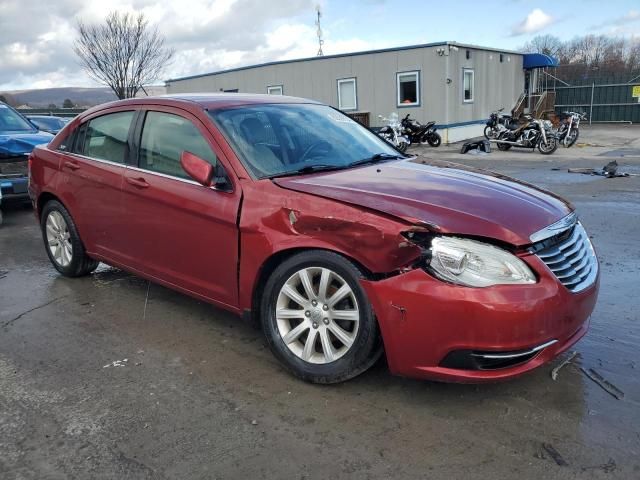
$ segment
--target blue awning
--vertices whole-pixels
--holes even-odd
[[[523,54],[523,68],[526,69],[542,68],[549,67],[556,67],[560,64],[557,59],[551,56],[544,54],[536,53]]]

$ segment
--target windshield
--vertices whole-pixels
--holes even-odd
[[[237,107],[212,111],[210,115],[219,126],[249,171],[257,178],[266,178],[291,173],[307,173],[316,169],[347,168],[357,162],[362,162],[368,159],[395,158],[401,155],[386,142],[342,113],[324,105],[306,104],[266,104]]]
[[[26,120],[22,116],[6,105],[0,103],[0,132],[34,132],[36,129]]]
[[[32,123],[33,123],[42,129],[59,130],[64,126],[64,122],[57,118],[53,117],[31,117],[30,119]]]

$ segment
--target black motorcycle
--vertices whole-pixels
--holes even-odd
[[[564,147],[569,148],[575,144],[579,136],[579,125],[581,120],[586,120],[586,113],[567,112],[563,112],[558,116],[559,120],[559,127],[556,132],[559,141]]]
[[[517,121],[515,121],[511,115],[507,115],[502,113],[504,109],[500,108],[499,110],[492,112],[484,130],[484,135],[486,139],[491,140],[498,138],[499,135],[502,130],[511,128],[512,126],[517,125]]]
[[[558,141],[556,135],[552,130],[552,126],[551,122],[547,120],[535,119],[528,115],[524,117],[524,122],[519,126],[512,121],[508,127],[502,128],[498,133],[496,138],[491,138],[490,141],[497,143],[498,149],[502,151],[506,151],[513,147],[537,149],[544,155],[552,154],[558,147]]]
[[[407,114],[403,119],[401,123],[402,130],[402,134],[409,138],[409,139],[412,144],[417,143],[424,144],[428,143],[431,147],[437,147],[441,145],[441,136],[436,132],[437,128],[434,121],[423,124],[414,119],[409,118],[411,114]]]

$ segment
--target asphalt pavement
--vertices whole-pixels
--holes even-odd
[[[300,382],[285,372],[267,349],[260,330],[226,312],[105,265],[87,278],[63,279],[49,263],[32,210],[5,209],[5,222],[0,228],[0,479],[129,479],[152,478],[201,479],[311,479],[322,478],[377,479],[542,479],[640,479],[640,176],[613,179],[568,173],[567,167],[599,167],[615,158],[621,171],[640,174],[640,127],[617,126],[583,128],[579,145],[547,157],[526,150],[496,151],[486,156],[458,155],[459,146],[419,149],[423,154],[488,168],[547,188],[572,200],[598,252],[602,269],[601,292],[588,335],[571,350],[577,352],[552,380],[551,374],[572,352],[523,377],[503,383],[477,386],[418,381],[391,376],[383,360],[363,376],[337,386],[316,386]]]

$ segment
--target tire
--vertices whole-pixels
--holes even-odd
[[[503,151],[507,151],[511,149],[512,145],[508,144],[501,143],[497,143],[497,146],[499,150]]]
[[[549,155],[555,152],[558,147],[558,141],[555,136],[551,136],[547,139],[547,143],[545,145],[541,140],[538,144],[538,149],[541,153],[545,155]]]
[[[310,250],[292,256],[277,267],[266,282],[260,305],[260,319],[269,347],[278,360],[297,377],[312,383],[327,384],[342,382],[361,374],[373,365],[382,353],[382,345],[377,322],[373,310],[359,281],[364,276],[358,267],[342,256],[332,252],[317,250]],[[338,292],[347,292],[335,304],[330,306],[331,297]],[[306,291],[304,277],[309,280],[306,284],[311,286],[311,296]],[[293,300],[290,294],[298,299]]]
[[[484,129],[484,137],[488,140],[495,138],[494,128],[489,126],[486,126]]]
[[[69,277],[77,277],[87,275],[96,269],[100,263],[87,255],[74,222],[67,209],[59,201],[51,200],[44,206],[41,217],[41,230],[46,252],[53,266],[63,275]]]
[[[398,146],[396,147],[401,153],[405,153],[409,146],[410,145],[406,142],[400,142]]]
[[[430,146],[435,147],[439,147],[441,144],[441,140],[442,142],[441,136],[436,132],[437,133],[430,134],[427,140]]]
[[[574,128],[576,129],[571,130],[575,132],[575,134],[570,136],[569,140],[566,146],[566,148],[569,148],[575,144],[579,137],[579,130],[578,128]]]

